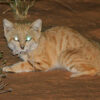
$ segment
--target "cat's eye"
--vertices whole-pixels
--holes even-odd
[[[31,36],[27,36],[26,39],[26,41],[29,41],[33,38]]]
[[[16,35],[14,38],[15,41],[19,41],[18,37]]]

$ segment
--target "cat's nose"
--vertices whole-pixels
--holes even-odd
[[[25,43],[24,42],[20,42],[20,48],[23,49],[25,48]]]
[[[21,49],[25,49],[24,48],[23,44],[21,47],[20,45]]]

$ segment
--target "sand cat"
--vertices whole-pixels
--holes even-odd
[[[100,71],[100,51],[99,47],[95,44],[91,42],[86,38],[81,35],[81,34],[70,28],[66,27],[54,27],[45,31],[46,32],[41,32],[42,25],[42,21],[41,19],[37,19],[37,20],[30,24],[23,24],[13,23],[9,21],[6,19],[3,20],[4,32],[4,36],[6,37],[9,48],[12,50],[14,55],[18,54],[17,55],[21,58],[24,60],[11,66],[4,67],[3,70],[3,71],[8,72],[14,72],[18,73],[22,72],[39,71],[49,71],[50,69],[59,68],[63,68],[70,72],[72,72],[71,77],[75,77],[83,75],[90,75],[92,76],[98,74]]]

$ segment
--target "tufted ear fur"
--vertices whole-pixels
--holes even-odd
[[[4,33],[4,34],[6,38],[7,33],[11,31],[12,30],[14,26],[12,22],[11,22],[6,19],[3,20]]]
[[[31,26],[31,30],[33,31],[35,32],[33,32],[36,39],[39,39],[41,35],[42,24],[42,20],[40,19],[38,19],[32,23]]]
[[[32,23],[31,26],[33,29],[34,30],[40,32],[41,32],[42,24],[42,20],[40,19],[38,19]]]

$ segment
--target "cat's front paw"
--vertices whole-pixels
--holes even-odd
[[[5,66],[7,67],[3,67],[2,70],[2,71],[7,72],[12,72],[12,70],[10,66]]]

